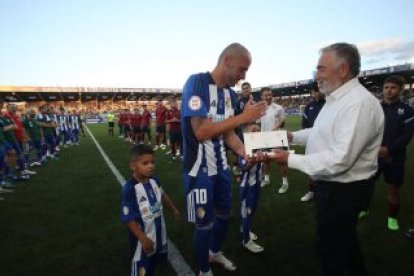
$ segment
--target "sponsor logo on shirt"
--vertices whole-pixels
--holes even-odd
[[[144,206],[141,208],[140,209],[142,217],[145,220],[151,220],[160,217],[162,214],[162,205],[160,202],[156,202],[153,206]]]
[[[226,119],[228,119],[224,116],[226,115],[218,114],[208,114],[208,121],[211,122],[221,122],[225,120]]]

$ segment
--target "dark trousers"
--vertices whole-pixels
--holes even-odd
[[[361,250],[359,245],[356,228],[359,213],[370,199],[372,195],[374,185],[374,181],[371,179],[347,183],[320,181],[315,181],[315,196],[317,227],[317,231],[316,235],[317,239],[316,243],[318,252],[321,258],[323,275],[327,276],[346,275],[367,275]]]

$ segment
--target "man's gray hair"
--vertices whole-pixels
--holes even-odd
[[[218,59],[218,63],[219,63],[227,56],[237,56],[246,55],[250,56],[250,53],[246,47],[239,43],[233,43],[229,45],[223,50]]]
[[[348,63],[352,77],[357,77],[360,71],[361,64],[361,60],[359,52],[357,48],[354,44],[344,43],[336,43],[331,45],[330,45],[321,49],[321,53],[324,53],[330,51],[334,51],[338,57],[344,60]]]

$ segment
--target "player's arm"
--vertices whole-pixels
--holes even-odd
[[[3,131],[10,131],[15,129],[18,127],[14,124],[9,124],[11,125],[8,125],[4,127],[3,126]]]
[[[42,122],[38,122],[39,126],[44,127],[53,127],[51,124],[51,123]]]
[[[241,156],[245,156],[245,149],[244,145],[241,141],[239,137],[235,132],[236,131],[232,130],[224,134],[224,140],[229,147],[238,155]]]
[[[286,121],[287,115],[286,117],[286,113],[282,107],[281,113],[280,111],[279,115],[280,119],[278,123],[278,124],[275,125],[275,130],[277,130],[284,127]]]
[[[175,118],[172,118],[168,120],[166,120],[167,123],[176,122],[180,122],[180,119],[173,117]]]
[[[148,255],[151,255],[154,251],[155,250],[154,246],[154,242],[146,236],[144,232],[143,232],[138,224],[135,220],[131,220],[131,221],[126,222],[126,226],[128,229],[142,244],[144,252]]]
[[[210,139],[217,136],[222,135],[230,131],[232,131],[239,125],[254,121],[262,116],[266,110],[266,106],[265,102],[260,102],[255,104],[251,104],[251,101],[249,101],[241,114],[227,119],[221,122],[209,122],[207,118],[197,117],[191,117],[191,123],[194,133],[196,137],[199,141],[206,140]]]
[[[171,210],[174,216],[174,217],[178,218],[180,214],[179,210],[177,208],[173,202],[168,195],[164,192],[163,191],[162,198],[162,202],[167,208]]]

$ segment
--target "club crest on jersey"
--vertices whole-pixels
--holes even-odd
[[[149,211],[148,207],[143,207],[141,210],[143,216],[146,216],[149,212]]]
[[[191,110],[196,111],[200,109],[202,104],[201,99],[199,96],[193,96],[189,99],[188,104],[188,106]]]
[[[200,207],[198,207],[196,211],[197,216],[199,219],[203,219],[205,215],[206,212],[205,212],[204,208]]]
[[[405,111],[403,108],[398,108],[398,111],[397,111],[399,115],[403,115]]]

